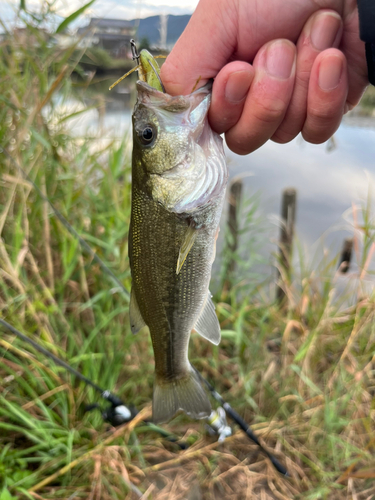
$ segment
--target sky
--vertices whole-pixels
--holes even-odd
[[[163,13],[179,15],[184,14],[192,14],[199,0],[97,0],[85,13],[85,17],[103,17],[121,19],[129,19],[142,18]],[[85,4],[89,0],[57,0],[56,4],[56,14],[66,17]],[[19,0],[0,0],[0,19],[8,23],[14,17],[14,13],[17,9],[19,4]],[[44,4],[43,0],[25,0],[27,9],[37,11]]]

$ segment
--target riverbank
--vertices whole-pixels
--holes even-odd
[[[103,404],[96,393],[1,326],[0,343],[0,500],[31,499],[134,499],[215,498],[290,499],[365,500],[375,495],[372,444],[375,438],[373,398],[375,383],[374,301],[356,284],[357,299],[351,308],[334,300],[337,289],[337,257],[325,257],[319,266],[305,266],[305,251],[298,246],[299,264],[280,282],[289,300],[282,308],[275,303],[274,274],[261,274],[256,266],[265,260],[264,250],[256,245],[264,228],[258,217],[254,198],[246,199],[239,220],[240,234],[250,236],[246,254],[236,254],[237,274],[228,288],[224,264],[215,272],[216,288],[214,300],[222,331],[222,342],[216,348],[193,333],[190,346],[190,360],[253,428],[267,448],[286,466],[291,477],[285,478],[275,471],[266,457],[233,426],[234,436],[221,443],[208,434],[204,425],[181,415],[163,427],[191,446],[184,451],[136,420],[116,430],[104,421],[98,408],[87,413],[87,404]],[[130,292],[131,282],[127,249],[131,198],[131,177],[127,137],[109,137],[101,142],[95,134],[78,132],[71,127],[71,121],[95,110],[84,107],[73,112],[66,104],[77,93],[70,76],[76,67],[65,53],[56,53],[52,46],[42,49],[30,46],[12,48],[0,61],[0,308],[1,317],[102,387],[119,395],[127,405],[134,405],[145,417],[149,414],[153,382],[153,354],[147,328],[132,336],[129,326],[129,297],[116,286],[69,233],[19,170],[19,164]],[[354,222],[357,237],[356,258],[360,274],[366,274],[374,252],[373,214],[370,199]],[[221,257],[233,257],[224,238]],[[53,59],[56,72],[50,70]]]

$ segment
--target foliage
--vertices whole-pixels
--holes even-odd
[[[366,90],[362,98],[360,105],[362,111],[363,111],[367,114],[373,114],[373,113],[375,106],[375,89],[374,87],[370,85]]]
[[[150,51],[150,43],[148,38],[146,37],[142,37],[139,43],[139,47],[138,51],[140,52],[141,50],[145,49]]]
[[[203,424],[178,415],[167,427],[193,445],[184,452],[175,444],[167,442],[136,420],[115,431],[103,422],[98,412],[84,413],[85,405],[96,401],[98,395],[3,329],[0,338],[0,499],[25,498],[130,499],[145,494],[143,498],[227,498],[366,499],[375,495],[374,480],[374,300],[365,297],[352,308],[341,309],[334,299],[337,286],[336,261],[324,261],[312,270],[303,259],[293,281],[285,283],[290,308],[280,309],[273,302],[273,290],[258,283],[271,281],[256,268],[263,261],[259,247],[259,216],[254,199],[245,199],[239,231],[256,242],[250,249],[241,247],[235,252],[224,246],[223,269],[228,269],[228,260],[234,258],[238,269],[229,277],[220,269],[215,298],[224,338],[218,348],[192,335],[191,358],[199,370],[250,423],[266,445],[288,468],[291,478],[280,478],[259,450],[239,432],[222,444],[207,435]],[[0,159],[0,316],[101,385],[148,414],[152,394],[153,355],[147,330],[132,337],[129,327],[128,300],[86,255],[24,178],[12,161],[2,151]],[[76,47],[64,51],[49,43],[38,28],[46,19],[36,16],[25,25],[35,43],[22,45],[10,33],[0,61],[0,147],[23,167],[130,291],[130,276],[127,248],[130,207],[130,172],[126,138],[122,143],[98,142],[97,137],[81,136],[69,131],[69,118],[61,105],[75,91],[70,75],[74,68],[71,57]],[[364,256],[357,259],[365,270],[374,242],[372,214],[364,211]]]
[[[62,21],[56,29],[56,33],[60,33],[65,31],[68,27],[68,26],[82,15],[95,1],[96,0],[90,0],[90,1],[74,12],[69,16]]]

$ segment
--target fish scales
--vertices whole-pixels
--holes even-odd
[[[132,283],[131,319],[138,318],[138,327],[131,325],[136,332],[143,323],[149,327],[155,356],[155,377],[153,407],[154,422],[169,420],[179,408],[197,419],[207,416],[210,411],[209,401],[188,359],[188,347],[191,330],[196,326],[211,300],[208,290],[218,228],[225,192],[227,173],[221,156],[219,167],[224,171],[213,177],[212,197],[208,187],[201,203],[194,200],[194,179],[187,179],[186,172],[189,167],[182,168],[181,175],[170,172],[180,165],[182,156],[189,162],[196,161],[198,168],[205,168],[207,162],[201,160],[202,141],[208,126],[206,116],[208,105],[200,111],[201,131],[197,130],[197,124],[189,125],[196,135],[187,150],[185,156],[174,150],[177,144],[186,148],[188,138],[179,123],[186,118],[181,118],[174,128],[169,124],[183,113],[191,115],[207,96],[207,92],[200,96],[192,109],[186,109],[188,100],[179,100],[138,84],[138,88],[143,94],[136,107],[134,115],[134,141],[132,171],[132,211],[129,241],[129,253],[131,261]],[[155,143],[152,148],[139,143],[138,136],[152,125],[159,140],[164,132],[168,140],[159,148]],[[191,234],[193,242],[179,270],[177,264],[185,241]],[[149,93],[165,105],[168,98],[173,101],[168,111],[158,111],[157,103],[149,102]],[[175,199],[181,186],[193,186],[182,201]],[[210,130],[206,139],[220,149],[220,143]],[[219,330],[216,315],[208,320],[208,324]],[[211,333],[199,332],[210,340]],[[182,208],[178,209],[178,203],[183,203]]]
[[[201,231],[188,255],[180,273],[176,275],[176,264],[187,226],[186,220],[176,217],[135,188],[133,194],[132,238],[137,241],[143,250],[132,266],[133,287],[142,317],[150,329],[155,352],[155,368],[157,376],[167,379],[185,375],[188,369],[187,348],[191,330],[206,298],[211,271],[214,248],[211,242],[215,237],[217,227],[206,227]],[[208,212],[200,215],[201,220],[211,216],[212,206]]]

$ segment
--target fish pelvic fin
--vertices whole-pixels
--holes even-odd
[[[169,421],[180,409],[192,418],[197,419],[201,419],[209,416],[211,412],[211,406],[207,394],[202,386],[196,374],[190,366],[190,371],[186,377],[169,381],[155,379],[154,385],[153,402],[153,422],[158,424]]]

